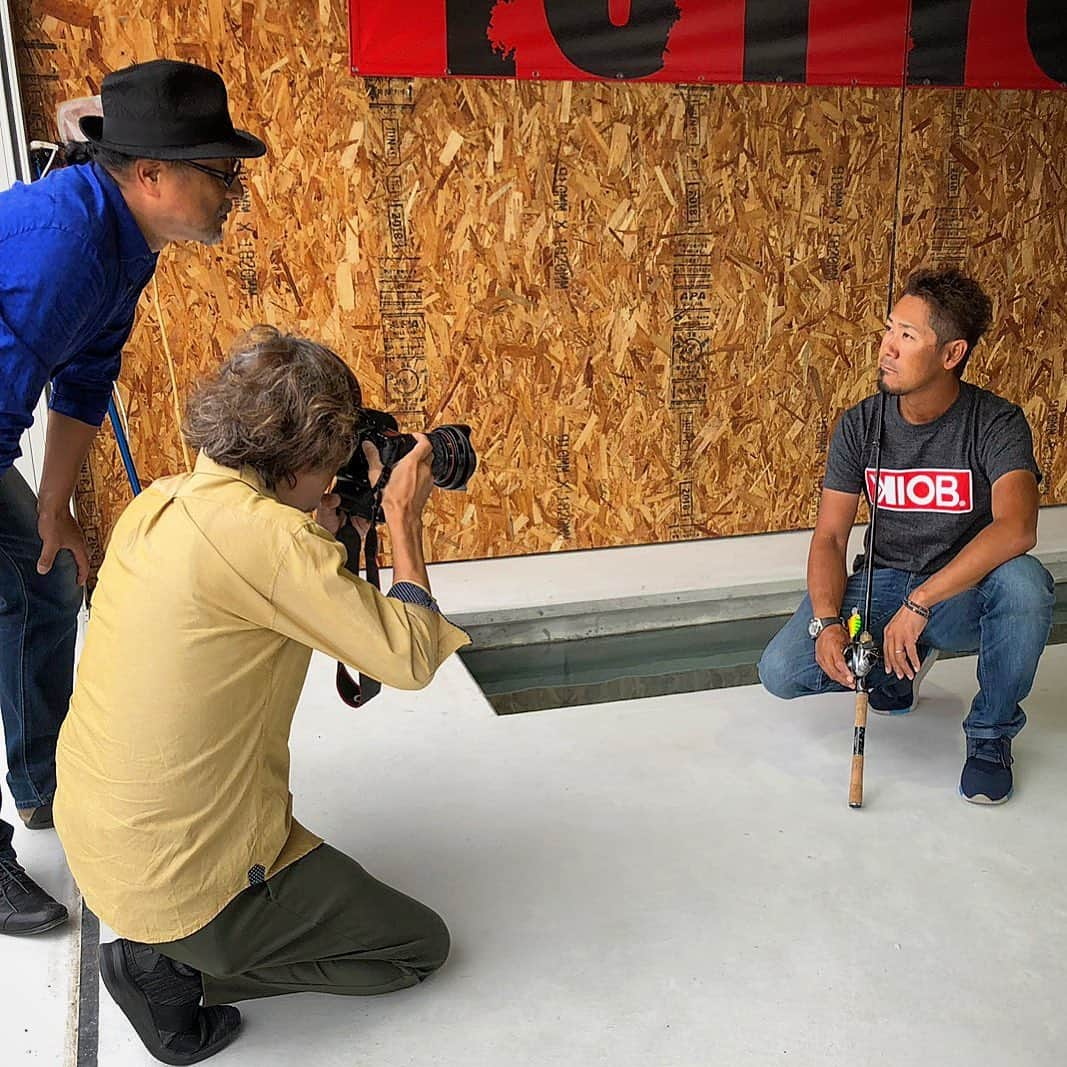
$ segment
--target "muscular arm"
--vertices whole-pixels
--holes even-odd
[[[839,614],[847,582],[847,567],[846,558],[848,541],[858,508],[859,496],[828,489],[823,489],[816,524],[809,550],[807,566],[807,585],[815,617],[822,617]]]
[[[1032,549],[1037,541],[1038,491],[1036,478],[1029,470],[1015,470],[1001,476],[992,486],[993,521],[965,546],[955,558],[911,592],[910,597],[917,605],[930,608],[974,586],[998,566]],[[926,623],[924,617],[902,606],[886,628],[883,643],[886,670],[898,676],[913,678],[920,666],[918,643]]]
[[[847,582],[847,567],[846,560],[848,539],[858,510],[859,496],[834,490],[823,489],[816,525],[809,550],[807,569],[807,585],[815,617],[840,615]],[[823,631],[816,640],[816,658],[823,672],[841,684],[852,688],[854,680],[845,662],[843,653],[849,639],[843,626],[832,626]]]
[[[38,501],[38,532],[42,541],[42,551],[37,568],[39,573],[47,573],[52,567],[56,554],[63,548],[71,550],[77,564],[79,584],[84,584],[88,575],[88,556],[83,534],[70,513],[70,503],[79,472],[84,463],[97,428],[51,410],[48,414],[48,422],[44,463]]]
[[[993,521],[965,546],[955,558],[929,578],[910,595],[913,600],[925,607],[932,607],[974,586],[998,566],[1032,549],[1036,545],[1039,500],[1037,481],[1031,471],[1015,470],[1001,476],[992,486],[992,505]]]

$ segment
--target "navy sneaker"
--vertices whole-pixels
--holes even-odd
[[[905,715],[914,710],[918,703],[920,685],[939,656],[939,649],[931,649],[926,654],[919,669],[911,683],[911,700],[905,704],[888,702],[885,696],[876,690],[871,692],[869,698],[869,706],[870,710],[883,715]]]
[[[1012,794],[1013,786],[1011,743],[1009,738],[993,739],[976,739],[969,741],[968,747],[972,752],[967,759],[962,772],[959,789],[961,797],[972,803],[997,805],[1006,802]]]

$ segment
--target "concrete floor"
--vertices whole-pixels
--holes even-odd
[[[448,965],[425,986],[387,997],[352,1002],[315,995],[246,1004],[244,1035],[213,1062],[229,1065],[574,1067],[742,1067],[771,1064],[918,1067],[1062,1067],[1067,1034],[1062,1004],[1067,990],[1067,907],[1064,902],[1067,646],[1048,650],[1027,709],[1032,722],[1016,744],[1017,796],[1001,809],[965,805],[955,792],[963,753],[959,724],[973,689],[974,660],[939,662],[927,680],[919,709],[908,718],[873,718],[868,732],[866,805],[857,813],[846,804],[853,704],[849,695],[786,703],[749,688],[496,718],[457,659],[421,695],[389,692],[362,712],[345,709],[333,696],[331,664],[315,659],[294,736],[294,793],[299,817],[383,878],[438,909],[452,928],[455,949]],[[77,937],[73,927],[31,940],[4,939],[0,984],[4,1066],[73,1062],[71,999]],[[99,1063],[109,1067],[152,1062],[104,991],[100,999]],[[74,902],[55,835],[18,831],[20,857],[42,882]]]

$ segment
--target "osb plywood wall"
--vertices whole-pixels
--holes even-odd
[[[259,320],[308,334],[336,348],[358,372],[367,398],[414,428],[451,420],[473,424],[482,464],[468,494],[435,494],[430,525],[433,558],[457,559],[792,529],[813,524],[828,432],[839,412],[872,390],[874,350],[892,282],[918,263],[959,263],[984,279],[996,301],[997,323],[968,375],[1023,403],[1036,434],[1047,502],[1067,502],[1064,292],[1067,270],[1062,159],[1067,148],[1067,110],[1062,95],[749,86],[695,87],[632,84],[363,80],[348,75],[345,8],[341,0],[123,0],[15,0],[31,136],[50,137],[57,101],[96,92],[108,70],[163,55],[191,59],[223,73],[239,123],[264,137],[270,154],[251,166],[248,194],[220,248],[170,247],[145,298],[121,377],[133,449],[144,480],[184,469],[189,461],[177,434],[178,410],[196,378],[211,372],[238,331]],[[102,433],[79,501],[83,516],[100,542],[130,494],[110,434]]]

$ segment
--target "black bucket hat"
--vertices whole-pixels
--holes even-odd
[[[191,63],[162,59],[134,65],[105,76],[101,92],[103,116],[84,116],[78,121],[82,132],[90,142],[102,148],[136,157],[168,160],[260,157],[266,153],[266,144],[248,132],[235,129],[229,116],[226,87],[217,73]]]

